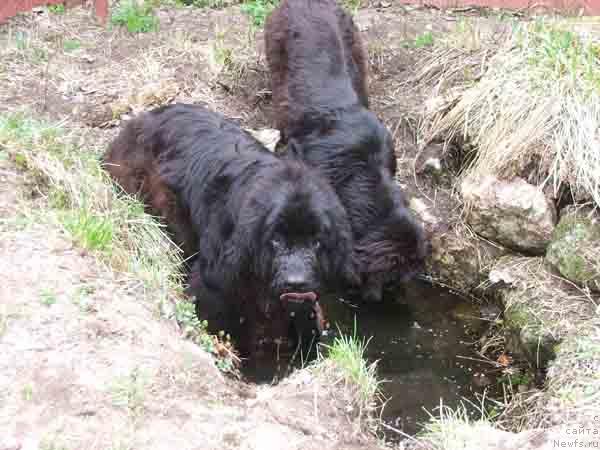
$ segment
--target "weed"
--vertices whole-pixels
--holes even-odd
[[[433,46],[434,40],[433,34],[429,31],[419,35],[412,41],[407,42],[403,45],[406,47],[415,48],[421,48]]]
[[[350,14],[355,15],[361,5],[362,0],[342,0],[341,4]]]
[[[158,28],[158,19],[154,14],[153,9],[151,4],[146,2],[140,4],[135,0],[124,0],[115,8],[111,17],[111,21],[114,25],[125,26],[129,33],[142,33],[156,31]]]
[[[327,358],[340,372],[345,381],[355,386],[358,390],[361,405],[370,405],[380,394],[380,382],[377,378],[377,361],[369,364],[366,359],[366,350],[369,340],[357,336],[356,318],[352,335],[345,335],[340,332],[334,339],[333,343],[328,346],[324,346],[327,350]]]
[[[477,411],[480,418],[473,418],[472,408],[468,408],[464,402],[459,405],[456,409],[452,409],[440,402],[438,409],[438,417],[430,413],[430,420],[424,426],[421,432],[421,440],[437,449],[480,448],[476,444],[481,434],[490,433],[493,429],[488,411],[483,404],[485,400],[483,399],[481,405],[472,405]]]
[[[98,215],[86,208],[82,208],[66,212],[65,214],[60,215],[61,221],[65,228],[77,243],[84,248],[92,251],[96,250],[110,252],[114,234],[114,227],[112,221],[105,217]]]
[[[530,386],[533,380],[532,375],[526,372],[517,371],[513,373],[507,372],[497,379],[497,384],[504,384],[510,386]]]
[[[112,400],[114,405],[127,408],[132,417],[137,418],[143,413],[144,407],[145,390],[148,384],[147,377],[136,368],[129,375],[119,378],[111,387]]]
[[[215,35],[215,39],[212,46],[212,56],[214,64],[218,67],[223,67],[221,68],[227,69],[231,68],[233,64],[233,49],[226,46],[225,41],[225,33],[221,31],[217,31]]]
[[[65,5],[63,4],[56,4],[54,5],[49,5],[48,7],[48,11],[53,14],[64,14],[66,11]]]
[[[94,302],[90,297],[95,291],[95,287],[88,285],[84,285],[78,288],[72,300],[75,305],[77,305],[82,312],[91,312],[95,311]]]
[[[252,19],[252,23],[255,27],[262,28],[267,18],[272,11],[277,7],[279,0],[246,0],[242,5],[241,10],[246,14]]]
[[[207,329],[208,323],[205,321],[200,321],[197,317],[193,303],[184,301],[179,301],[175,307],[175,317],[181,328],[186,338],[190,339],[206,351],[212,354],[216,357],[215,363],[219,369],[225,372],[234,372],[237,364],[237,358],[232,351],[231,337],[222,331],[216,336],[208,334]]]
[[[0,337],[2,337],[6,331],[8,326],[8,314],[4,311],[0,311]]]
[[[52,292],[46,289],[44,289],[40,295],[40,299],[41,303],[49,307],[53,305],[57,302],[57,298],[55,294]]]
[[[28,384],[23,387],[22,392],[22,396],[23,400],[28,402],[32,400],[33,396],[33,386],[30,384]]]
[[[65,40],[63,43],[63,48],[65,52],[70,52],[79,49],[81,46],[81,42],[77,40]]]
[[[176,0],[176,3],[180,5],[193,6],[199,8],[203,8],[220,9],[232,3],[231,1],[225,0]]]

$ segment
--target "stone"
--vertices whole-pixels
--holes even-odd
[[[461,192],[465,203],[466,220],[475,232],[487,239],[497,242],[511,249],[533,255],[543,255],[550,241],[556,222],[556,211],[552,202],[546,198],[542,190],[519,178],[509,181],[500,180],[492,176],[466,178],[461,185]]]
[[[434,279],[440,281],[453,288],[465,292],[471,292],[483,287],[487,280],[489,268],[496,259],[506,253],[505,249],[491,244],[474,236],[464,225],[459,223],[444,231],[439,231],[432,233],[431,241],[432,247],[432,253],[427,269]]]
[[[577,331],[582,323],[594,314],[593,305],[586,296],[571,284],[554,276],[541,257],[502,256],[490,270],[489,279],[496,296],[504,306],[504,323],[506,327],[506,348],[516,355],[526,359],[535,367],[547,367],[549,361],[554,359],[557,345],[565,337]]]
[[[560,221],[554,231],[551,243],[548,248],[546,256],[547,262],[557,270],[562,276],[580,286],[600,293],[600,217],[589,208],[570,206],[563,210]]]
[[[262,129],[258,130],[250,129],[245,129],[249,133],[269,150],[269,151],[274,152],[281,138],[281,135],[279,131],[275,129]]]

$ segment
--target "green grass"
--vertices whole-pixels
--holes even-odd
[[[377,362],[369,363],[365,355],[369,340],[357,336],[356,321],[352,335],[345,335],[340,332],[334,339],[331,345],[324,346],[327,350],[326,359],[332,363],[346,384],[352,385],[356,388],[360,405],[367,407],[373,403],[380,395],[380,386],[381,382],[377,377]]]
[[[33,392],[34,392],[32,384],[28,384],[23,387],[22,392],[22,397],[24,401],[31,401],[33,397]]]
[[[61,221],[66,229],[80,246],[86,249],[93,251],[97,250],[101,251],[110,252],[114,234],[114,227],[112,221],[105,217],[100,216],[87,209],[82,208],[70,211],[60,217]]]
[[[176,3],[181,6],[193,6],[199,8],[203,8],[220,9],[232,3],[225,0],[176,0]]]
[[[40,302],[46,306],[50,307],[50,306],[54,305],[57,301],[57,299],[56,295],[52,292],[48,290],[43,290],[41,294],[40,295]]]
[[[135,418],[139,417],[144,412],[144,402],[149,382],[146,375],[135,368],[128,376],[119,377],[110,387],[113,405],[126,408],[131,416]]]
[[[253,26],[260,28],[264,26],[266,19],[269,15],[277,6],[279,2],[278,0],[245,0],[240,9],[251,18]]]
[[[48,7],[48,11],[53,14],[64,14],[66,11],[65,5],[63,4],[56,4],[54,5],[49,5]]]
[[[63,48],[65,52],[70,52],[78,49],[81,48],[81,42],[77,40],[65,40],[63,43]]]
[[[113,10],[111,20],[112,24],[125,27],[131,33],[144,33],[158,30],[159,23],[158,19],[154,14],[153,8],[150,3],[138,4],[136,0],[122,0]]]
[[[411,48],[421,48],[433,46],[434,42],[434,38],[433,34],[429,31],[426,32],[419,35],[413,40],[405,43],[404,46]]]
[[[216,357],[216,364],[218,368],[224,372],[234,373],[237,364],[236,357],[232,354],[221,354],[223,348],[231,349],[231,338],[222,331],[217,336],[209,335],[206,330],[208,325],[207,321],[200,321],[195,312],[195,307],[194,303],[182,301],[177,303],[175,309],[175,318],[180,325],[186,337],[194,342],[206,351]]]
[[[481,436],[493,432],[493,428],[491,418],[483,406],[477,407],[479,418],[473,418],[473,414],[467,406],[463,403],[456,408],[452,409],[440,402],[437,415],[430,414],[430,420],[424,424],[422,430],[419,434],[419,441],[426,443],[425,448],[446,449],[472,449],[479,448]]]

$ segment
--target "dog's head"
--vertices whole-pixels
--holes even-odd
[[[424,269],[425,259],[429,251],[429,245],[423,228],[416,220],[408,208],[403,194],[399,187],[391,183],[387,188],[390,196],[382,202],[390,201],[390,204],[381,209],[382,217],[356,242],[355,253],[360,269],[362,280],[361,297],[368,302],[381,302],[384,289],[406,281]]]
[[[260,309],[268,310],[274,302],[301,301],[316,301],[324,290],[348,283],[357,285],[358,281],[352,259],[353,239],[350,225],[346,213],[333,189],[318,173],[295,161],[282,160],[272,170],[255,180],[246,196],[235,224],[231,244],[227,250],[231,254],[226,268],[239,279],[252,279],[261,286]]]

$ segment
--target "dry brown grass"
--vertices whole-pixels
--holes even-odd
[[[519,27],[504,41],[489,49],[472,50],[442,45],[419,71],[419,76],[432,87],[434,99],[429,106],[430,137],[445,136],[449,141],[460,135],[475,144],[477,152],[469,171],[494,174],[506,177],[523,173],[536,183],[549,185],[557,191],[561,184],[566,183],[574,190],[584,192],[600,205],[600,186],[597,175],[600,171],[600,157],[595,149],[598,145],[597,123],[600,119],[600,83],[597,75],[600,63],[596,53],[596,44],[588,38],[584,40],[561,22],[539,23]]]

